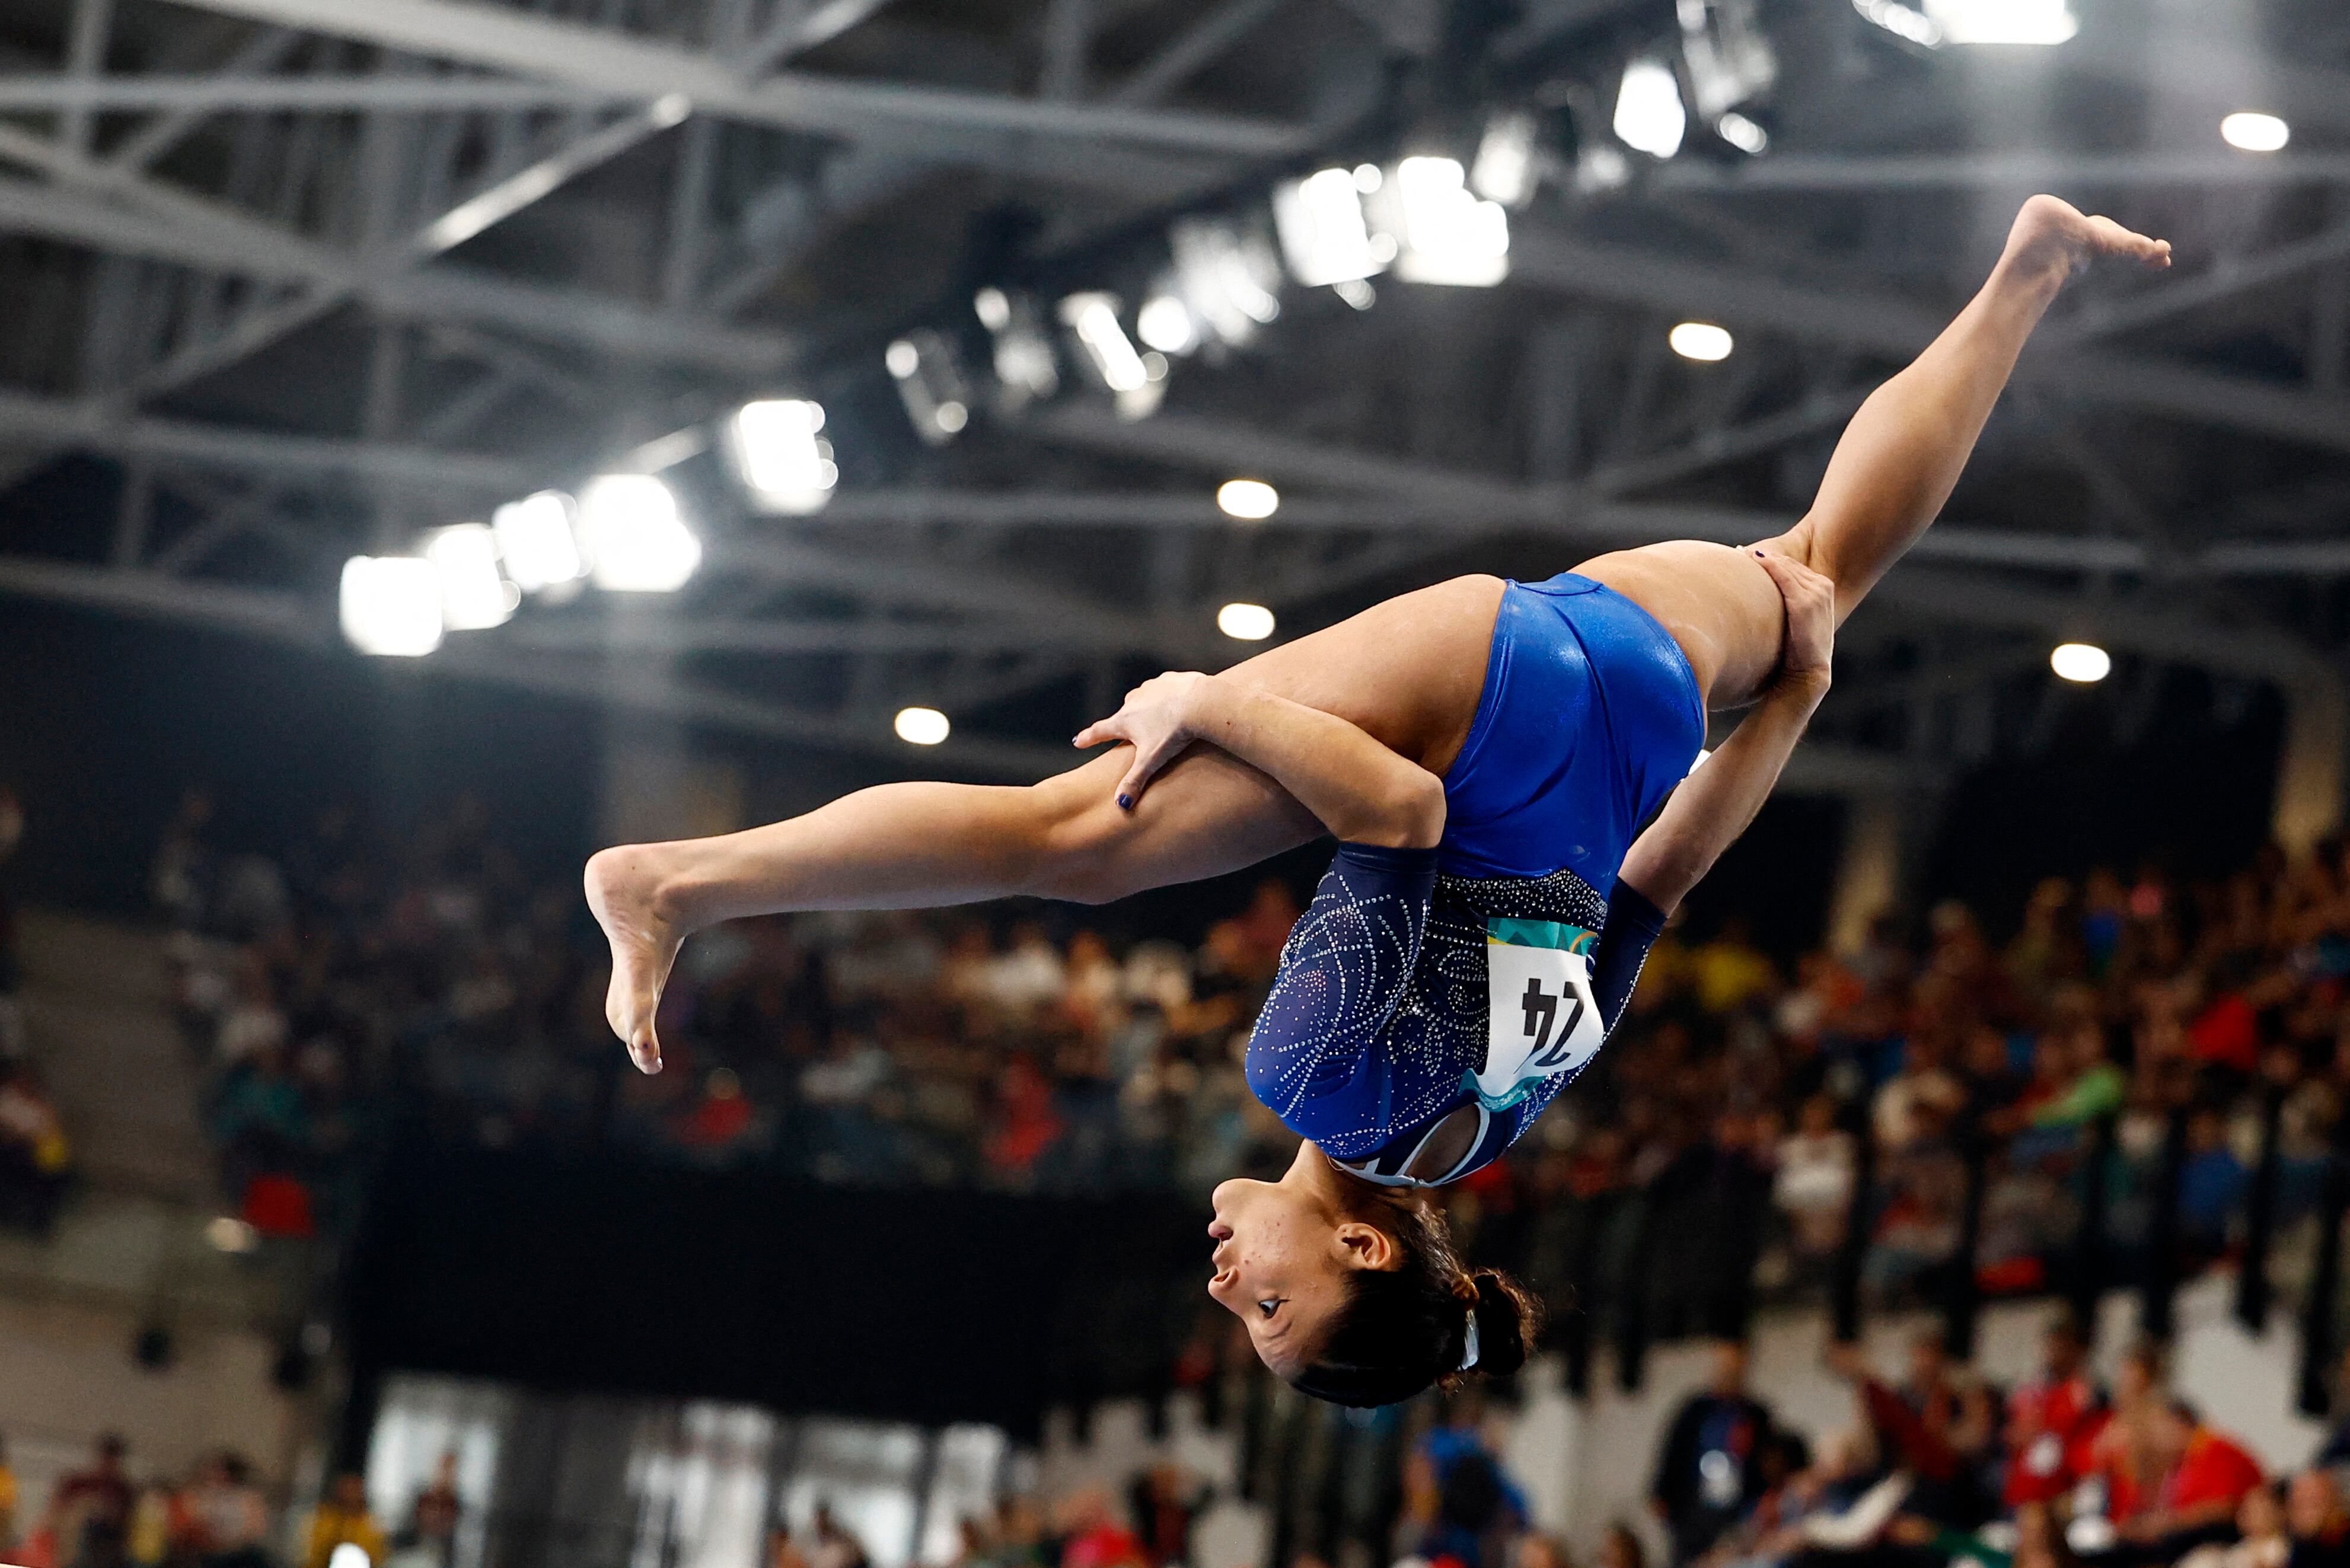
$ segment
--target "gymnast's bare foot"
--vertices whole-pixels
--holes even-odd
[[[2059,285],[2100,257],[2131,259],[2157,268],[2168,268],[2172,261],[2170,243],[2137,234],[2107,217],[2086,215],[2057,198],[2045,194],[2033,196],[2024,204],[2012,230],[2002,265]]]
[[[666,907],[664,855],[669,846],[622,846],[598,852],[588,863],[584,881],[588,903],[608,938],[612,954],[612,974],[607,1000],[607,1019],[639,1069],[648,1075],[660,1072],[661,1059],[655,1022],[661,993],[687,930]]]

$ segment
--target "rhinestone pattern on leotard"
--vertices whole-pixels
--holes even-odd
[[[1606,920],[1607,902],[1587,882],[1566,869],[1538,878],[1438,877],[1422,921],[1420,900],[1378,877],[1355,873],[1343,857],[1334,865],[1292,933],[1249,1048],[1249,1078],[1259,1097],[1291,1127],[1339,1159],[1361,1159],[1463,1103],[1462,1078],[1483,1064],[1488,1043],[1487,918],[1548,919],[1598,931]],[[1532,1124],[1568,1079],[1541,1084],[1519,1109],[1519,1127]]]

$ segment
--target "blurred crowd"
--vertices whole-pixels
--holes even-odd
[[[231,1450],[209,1455],[187,1475],[134,1474],[125,1439],[108,1433],[97,1438],[87,1464],[59,1477],[44,1506],[33,1511],[0,1445],[0,1558],[24,1568],[338,1568],[337,1548],[351,1546],[377,1568],[451,1568],[459,1510],[451,1465],[416,1496],[409,1517],[397,1531],[388,1531],[375,1521],[358,1475],[338,1476],[317,1507],[292,1521],[299,1532],[291,1541],[247,1459]]]
[[[1970,1562],[1985,1568],[2341,1568],[2350,1562],[2350,1504],[2345,1504],[2344,1467],[2350,1464],[2350,1421],[2336,1429],[2306,1466],[2282,1476],[2268,1474],[2245,1440],[2215,1426],[2168,1386],[2160,1347],[2144,1343],[2124,1355],[2109,1387],[2091,1376],[2084,1336],[2067,1314],[2047,1327],[2039,1373],[2011,1389],[1999,1389],[1947,1354],[1939,1331],[1924,1331],[1909,1345],[1903,1376],[1883,1377],[1852,1347],[1838,1347],[1829,1360],[1855,1388],[1855,1425],[1812,1448],[1746,1389],[1744,1349],[1733,1341],[1718,1346],[1711,1385],[1688,1401],[1669,1428],[1656,1467],[1651,1501],[1669,1540],[1674,1568],[1918,1568]]]
[[[72,1173],[71,1151],[56,1107],[26,1053],[26,1030],[21,1001],[22,966],[11,870],[25,823],[21,804],[11,789],[0,784],[0,1227],[46,1235],[50,1230]]]
[[[968,1184],[1029,1191],[1207,1185],[1227,1174],[1285,1164],[1285,1133],[1245,1090],[1241,1048],[1299,907],[1297,888],[1272,879],[1186,940],[1118,933],[1112,912],[1027,903],[927,913],[812,915],[736,922],[689,942],[660,1015],[668,1071],[633,1075],[601,1022],[606,954],[571,880],[533,881],[473,803],[401,834],[336,809],[266,856],[217,851],[207,798],[191,794],[159,852],[152,890],[173,928],[182,1013],[212,1082],[207,1110],[229,1189],[266,1235],[331,1230],[352,1205],[358,1158],[391,1120],[478,1143],[619,1144],[656,1160],[762,1165],[830,1182]],[[1872,1305],[1938,1299],[1954,1273],[1970,1189],[1981,1196],[1972,1267],[1992,1293],[2062,1287],[2086,1207],[2100,1211],[2107,1267],[2162,1243],[2186,1266],[2241,1246],[2246,1192],[2259,1177],[2282,1225],[2313,1208],[2350,1073],[2343,1002],[2350,964],[2350,876],[2336,843],[2294,864],[2272,851],[2229,878],[2187,882],[2157,867],[2046,881],[1997,928],[1958,903],[1882,921],[1857,950],[1774,960],[1735,918],[1674,928],[1657,947],[1617,1039],[1513,1156],[1450,1191],[1454,1220],[1476,1261],[1516,1269],[1556,1304],[1555,1334],[1734,1332],[1756,1293],[1816,1286],[1849,1240]]]

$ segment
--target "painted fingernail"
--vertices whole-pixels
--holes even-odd
[[[1121,794],[1117,798],[1117,804],[1121,809],[1130,811],[1133,807],[1133,799],[1130,794]]]

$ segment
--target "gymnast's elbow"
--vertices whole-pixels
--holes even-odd
[[[1441,779],[1421,768],[1413,767],[1390,781],[1384,781],[1377,792],[1361,801],[1361,823],[1339,833],[1344,841],[1396,848],[1422,849],[1436,847],[1441,841],[1446,825],[1445,794]]]

